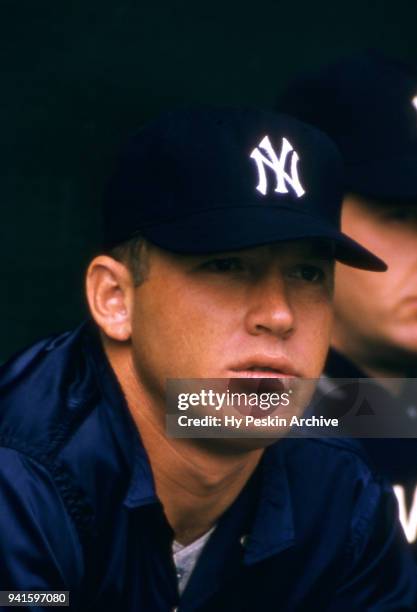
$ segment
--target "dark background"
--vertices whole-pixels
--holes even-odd
[[[0,308],[0,360],[39,337],[74,326],[84,315],[83,276],[88,258],[95,253],[100,239],[98,199],[114,153],[125,139],[147,119],[165,109],[194,102],[272,106],[279,91],[294,73],[370,46],[405,59],[417,60],[417,0],[328,2],[255,0],[248,2],[157,1],[150,4],[133,0],[33,1],[3,0],[0,7],[1,50],[1,120],[0,245],[2,290]]]

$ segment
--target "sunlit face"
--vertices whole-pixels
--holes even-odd
[[[342,220],[342,230],[383,259],[389,266],[388,272],[378,273],[364,271],[337,264],[336,269],[335,304],[336,314],[335,343],[360,363],[387,366],[403,365],[405,361],[417,358],[417,203],[405,205],[371,202],[355,196],[348,196],[344,202]]]
[[[297,376],[317,378],[322,370],[330,338],[332,315],[333,260],[327,246],[313,241],[296,241],[253,248],[241,251],[204,256],[188,256],[172,254],[152,246],[149,252],[149,273],[147,279],[135,289],[132,319],[132,347],[136,372],[141,383],[152,394],[162,398],[167,378],[222,378],[248,376]]]

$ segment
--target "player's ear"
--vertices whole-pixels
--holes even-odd
[[[88,268],[86,279],[86,291],[87,299],[92,316],[99,327],[109,338],[119,341],[126,341],[130,339],[131,333],[131,317],[133,302],[133,292],[134,288],[131,275],[126,265],[108,256],[101,255],[92,260]]]

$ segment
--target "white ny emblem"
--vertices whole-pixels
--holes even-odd
[[[254,159],[257,165],[258,173],[258,181],[257,190],[264,195],[267,193],[267,180],[265,166],[267,166],[275,172],[276,180],[276,186],[274,191],[278,193],[288,193],[288,189],[287,185],[291,187],[297,196],[300,197],[306,192],[300,182],[297,169],[297,165],[299,160],[299,156],[285,136],[282,140],[282,146],[279,159],[273,148],[268,136],[265,136],[256,148],[250,153],[250,158]],[[287,157],[291,152],[290,173],[285,170],[287,162]],[[262,154],[261,148],[267,155]]]

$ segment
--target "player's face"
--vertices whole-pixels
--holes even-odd
[[[417,355],[417,203],[405,205],[395,204],[380,204],[349,196],[344,202],[342,218],[342,230],[387,262],[389,269],[384,273],[376,273],[364,271],[337,264],[336,269],[335,302],[336,313],[335,342],[349,347],[350,354],[356,354],[359,360],[367,357],[363,352],[372,351],[382,357],[383,353],[396,359],[404,352],[403,357],[410,353]]]
[[[332,298],[333,260],[326,246],[311,240],[262,246],[241,251],[203,256],[188,256],[172,254],[152,246],[149,252],[149,274],[146,280],[135,289],[132,319],[132,344],[136,370],[142,383],[154,393],[162,394],[165,387],[165,380],[171,378],[204,378],[300,376],[314,378],[320,375],[329,344],[332,318]]]

